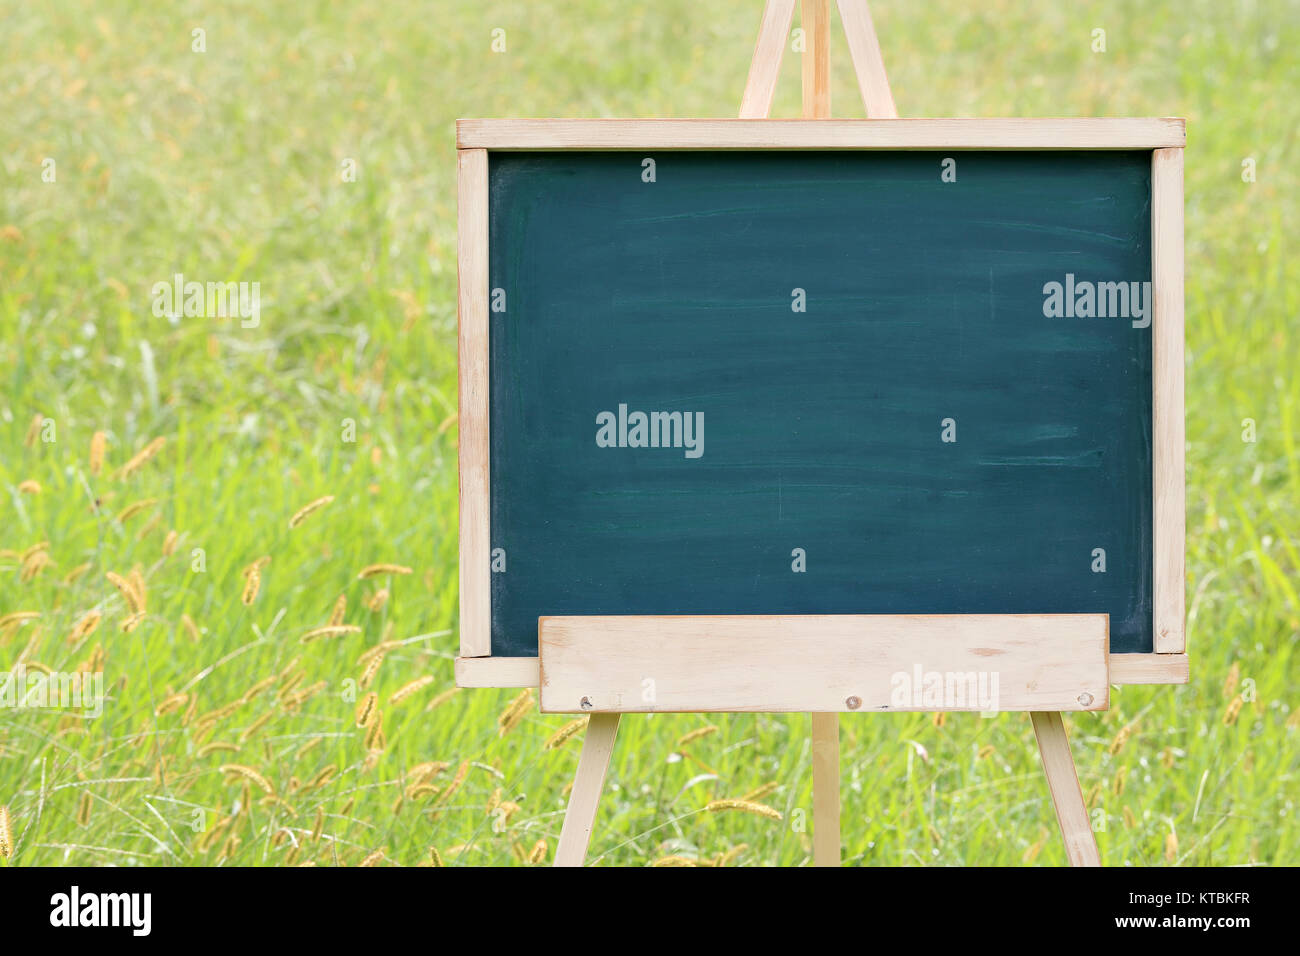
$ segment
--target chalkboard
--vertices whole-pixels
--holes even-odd
[[[736,151],[667,151],[650,156],[631,152],[491,153],[489,160],[491,650],[494,656],[535,656],[538,616],[569,614],[976,613],[1109,612],[1112,652],[1152,652],[1151,151]]]

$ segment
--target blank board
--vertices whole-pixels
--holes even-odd
[[[492,153],[489,160],[491,650],[494,656],[536,656],[539,617],[552,615],[781,614],[1108,613],[1112,652],[1152,652],[1151,151],[658,152]]]

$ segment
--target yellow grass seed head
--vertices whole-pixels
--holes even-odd
[[[779,783],[774,781],[763,784],[739,798],[748,802],[760,802],[765,797],[776,791],[779,787]]]
[[[535,865],[544,862],[548,854],[548,842],[544,839],[539,839],[529,852],[527,862]]]
[[[284,680],[299,669],[301,661],[300,657],[295,656],[278,672],[277,679]]]
[[[333,607],[328,624],[331,626],[337,626],[343,624],[347,603],[346,594],[341,593],[338,597]]]
[[[308,783],[304,789],[306,793],[326,786],[330,781],[338,772],[338,767],[333,765],[328,765],[320,770]]]
[[[140,610],[147,610],[147,587],[142,568],[138,564],[131,569],[128,575],[128,579],[139,601]]]
[[[263,555],[244,567],[241,571],[241,576],[246,578],[254,573],[258,573],[273,560],[270,555]]]
[[[372,692],[365,695],[356,708],[355,721],[357,727],[368,727],[377,715],[378,694]]]
[[[254,683],[248,689],[240,699],[242,703],[247,703],[259,696],[275,684],[279,679],[279,674],[271,674]]]
[[[1234,661],[1225,680],[1223,691],[1224,698],[1232,698],[1235,694],[1240,678],[1240,667],[1239,662]]]
[[[265,727],[276,715],[276,711],[268,711],[249,724],[240,734],[239,739],[241,743],[245,743],[253,737]]]
[[[89,791],[83,791],[80,797],[76,819],[79,825],[83,828],[89,826],[93,802],[93,799]]]
[[[364,580],[369,578],[387,574],[396,575],[408,575],[412,573],[412,568],[400,565],[385,563],[367,565],[358,573],[358,579]]]
[[[388,651],[398,646],[400,642],[387,640],[383,640],[376,644],[366,649],[357,659],[357,665],[363,667],[369,663],[374,657],[386,655]],[[391,629],[391,621],[390,627],[385,630],[385,634],[389,633]]]
[[[389,701],[390,705],[397,704],[433,683],[435,678],[431,675],[425,675],[414,679],[401,687],[391,695]]]
[[[33,554],[22,563],[20,574],[20,580],[25,583],[33,580],[42,570],[55,564],[46,551],[40,551]]]
[[[120,524],[124,524],[131,518],[139,514],[157,503],[157,499],[153,498],[147,498],[139,500],[128,505],[118,513],[115,520]]]
[[[144,609],[142,598],[136,592],[133,584],[124,577],[110,570],[106,575],[106,579],[118,590],[132,612],[138,612]]]
[[[306,672],[295,667],[276,677],[281,682],[276,695],[281,698],[296,688],[306,678]]]
[[[710,724],[693,730],[682,736],[677,742],[676,749],[681,750],[687,747],[692,743],[698,740],[718,732],[719,728],[715,725]]]
[[[106,445],[106,434],[102,431],[95,431],[92,436],[90,443],[89,458],[89,468],[92,475],[97,476],[101,473],[104,461]]]
[[[426,713],[432,711],[453,697],[459,692],[460,688],[456,687],[452,687],[441,692],[431,700],[425,708]]]
[[[705,810],[711,812],[738,811],[766,817],[780,821],[783,817],[781,813],[773,807],[755,802],[737,799],[721,799],[712,801],[706,805]]]
[[[7,805],[0,805],[0,858],[8,859],[12,857],[14,848],[11,823],[10,812]]]
[[[1043,848],[1047,838],[1047,833],[1041,830],[1038,839],[1028,847],[1022,855],[1022,863],[1028,864],[1032,864],[1040,854]]]
[[[155,710],[155,716],[162,716],[172,712],[178,710],[189,702],[190,697],[188,693],[173,693],[167,697],[158,704]]]
[[[729,865],[749,848],[747,843],[740,843],[728,849],[720,858],[717,865],[721,867]]]
[[[148,520],[141,526],[136,535],[136,541],[144,541],[162,522],[162,513],[156,510]]]
[[[1127,724],[1119,731],[1109,747],[1109,754],[1114,755],[1120,753],[1135,730],[1137,725],[1137,720]]]
[[[522,721],[527,712],[531,709],[533,701],[533,688],[524,688],[498,717],[499,736],[503,737]]]
[[[326,495],[311,502],[299,509],[290,519],[288,528],[293,529],[299,526],[309,516],[334,501],[334,495]]]
[[[196,751],[196,757],[201,758],[220,752],[239,752],[239,746],[233,743],[216,741],[205,744]]]
[[[102,617],[98,612],[92,611],[84,615],[73,628],[67,640],[67,644],[76,644],[93,634],[100,624]]]
[[[422,784],[446,769],[450,764],[445,761],[431,761],[415,765],[407,770],[407,777],[408,785]]]
[[[1237,721],[1244,702],[1243,696],[1239,694],[1232,699],[1223,716],[1222,721],[1225,726],[1233,726]]]
[[[560,748],[570,739],[586,727],[588,722],[589,718],[584,716],[575,719],[567,723],[548,738],[543,747],[544,750],[554,750]]]
[[[123,633],[132,633],[146,617],[148,613],[142,610],[130,615],[121,622],[119,630]]]
[[[211,829],[201,835],[198,841],[197,846],[200,852],[205,852],[210,849],[221,838],[225,831],[234,820],[230,817],[226,817],[217,821]]]
[[[24,562],[34,554],[41,551],[47,551],[50,546],[50,542],[46,540],[42,540],[22,550],[18,555],[20,562]]]
[[[164,539],[161,550],[164,557],[170,557],[174,553],[179,537],[178,532],[174,529],[170,529]]]
[[[386,740],[382,726],[382,712],[376,711],[372,717],[365,736],[364,744],[367,750],[373,754],[386,750]]]
[[[373,681],[385,659],[385,654],[376,654],[368,660],[359,678],[358,683],[359,687],[363,689],[368,688]]]
[[[18,625],[30,620],[38,619],[41,615],[39,611],[17,611],[0,616],[0,629]]]
[[[74,567],[64,576],[63,581],[66,584],[72,584],[86,574],[93,566],[91,562],[85,562]]]
[[[467,776],[471,765],[469,760],[464,760],[459,766],[452,780],[442,792],[437,801],[439,805],[443,805],[447,803],[453,794],[457,792],[463,783]]]
[[[39,495],[42,491],[41,485],[35,480],[29,479],[23,481],[18,484],[17,489],[20,493],[31,495]]]
[[[274,795],[274,790],[268,779],[253,768],[240,764],[224,764],[219,768],[222,772],[234,778],[248,781],[268,795]],[[245,801],[244,806],[248,805]]]
[[[347,634],[358,633],[362,630],[358,625],[328,625],[310,630],[302,635],[299,640],[304,644],[310,643],[321,638],[340,636]]]
[[[260,581],[261,575],[260,570],[255,568],[247,574],[241,596],[241,602],[247,606],[251,606],[256,599],[260,586]]]
[[[118,473],[118,477],[124,479],[131,476],[158,453],[165,443],[165,438],[159,437],[151,441],[125,464]]]
[[[328,688],[328,682],[322,679],[309,686],[284,697],[280,702],[289,711],[295,711],[304,703]]]

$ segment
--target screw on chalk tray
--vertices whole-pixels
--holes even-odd
[[[856,710],[860,708],[862,702],[860,697],[856,696],[851,696],[846,699],[846,705],[849,710]]]
[[[594,706],[590,698],[584,696],[580,702],[580,707],[584,710],[590,710]]]
[[[1077,699],[1080,705],[1085,708],[1093,704],[1094,698],[1092,694],[1085,692],[1079,695]]]

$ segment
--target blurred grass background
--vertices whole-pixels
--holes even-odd
[[[733,116],[740,103],[761,2],[193,3],[2,2],[0,33],[0,616],[34,612],[0,626],[0,665],[67,671],[102,661],[110,702],[95,721],[58,711],[0,710],[0,804],[9,807],[12,864],[429,864],[549,863],[581,737],[544,749],[565,722],[530,710],[503,736],[497,726],[511,691],[449,692],[456,646],[455,119],[459,116]],[[901,116],[1186,116],[1188,625],[1193,677],[1189,687],[1120,688],[1108,713],[1071,718],[1072,744],[1107,865],[1296,863],[1300,480],[1296,254],[1300,5],[1280,0],[1059,3],[877,0],[872,7]],[[811,784],[807,716],[654,716],[624,720],[590,852],[594,862],[802,865],[811,861]],[[1061,864],[1065,860],[1026,717],[895,715],[842,720],[845,861],[864,864]],[[260,282],[262,322],[153,316],[151,286],[178,273],[199,281]],[[837,19],[833,66],[835,115],[863,115]],[[147,591],[147,617],[124,633],[130,609],[105,574],[134,570]],[[774,116],[799,115],[799,59],[787,53]],[[710,799],[755,795],[784,818],[703,811]],[[300,635],[327,622],[340,594],[356,633],[300,644]],[[353,717],[366,692],[376,692],[384,746]],[[245,567],[266,555],[256,598],[244,605]],[[335,500],[290,532],[289,516],[324,494]],[[365,689],[363,652],[394,641]],[[162,449],[125,478],[120,467],[157,437]],[[358,580],[360,568],[384,561],[413,571]],[[104,468],[90,469],[93,433],[107,436]],[[90,613],[103,619],[88,637],[73,630]],[[1242,182],[1244,159],[1254,159],[1257,182]],[[1242,441],[1244,418],[1255,420],[1257,441]],[[222,772],[235,763],[263,779]]]

